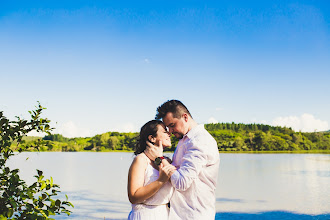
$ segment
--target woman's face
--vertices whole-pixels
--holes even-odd
[[[171,142],[170,133],[166,131],[165,125],[161,125],[161,124],[157,126],[158,130],[157,129],[157,134],[156,138],[155,145],[159,146],[159,141],[162,141],[162,144],[164,148],[167,147],[171,147]]]

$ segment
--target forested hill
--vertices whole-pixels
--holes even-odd
[[[231,152],[236,151],[284,151],[315,150],[330,150],[330,132],[313,132],[309,133],[303,132],[294,132],[291,128],[270,126],[261,124],[246,124],[224,123],[219,123],[217,124],[206,124],[205,127],[216,140],[220,151],[227,151]],[[137,133],[130,133],[108,132],[93,137],[83,138],[67,138],[57,134],[43,137],[47,144],[39,149],[42,151],[84,151],[88,150],[97,151],[114,151],[112,150],[128,151],[132,150],[136,142]],[[172,148],[166,150],[172,151],[174,150],[178,140],[172,136]],[[21,144],[26,145],[33,144],[34,138],[28,138]]]
[[[246,124],[224,123],[220,123],[216,124],[206,124],[205,127],[217,141],[219,150],[226,151],[284,151],[307,150],[330,150],[330,132],[313,132],[309,133],[303,132],[295,132],[290,128],[275,126],[277,127],[261,124]]]

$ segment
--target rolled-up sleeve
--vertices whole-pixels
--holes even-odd
[[[182,163],[178,170],[172,174],[171,178],[171,182],[174,187],[178,190],[181,191],[185,191],[190,187],[193,182],[198,176],[202,169],[207,164],[207,160],[206,155],[202,152],[203,146],[198,146],[197,148],[197,144],[196,142],[192,142],[187,146],[187,150],[182,159]]]

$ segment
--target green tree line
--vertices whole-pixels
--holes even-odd
[[[208,124],[204,126],[211,134],[217,142],[219,150],[224,151],[284,151],[315,150],[330,150],[330,132],[295,132],[290,128],[260,124],[251,124],[219,123],[217,124]]]
[[[330,151],[330,132],[295,132],[290,128],[277,126],[273,126],[261,124],[252,124],[219,123],[215,124],[206,124],[205,127],[215,139],[217,143],[219,151],[278,151],[325,150]],[[59,134],[48,135],[42,139],[47,143],[38,150],[42,151],[127,151],[132,151],[137,140],[138,133],[107,132],[93,137],[79,138],[66,138]],[[26,137],[30,139],[23,139],[20,145],[28,145],[37,140],[36,138]],[[179,140],[172,136],[172,147],[163,150],[168,151],[174,151],[178,141]]]

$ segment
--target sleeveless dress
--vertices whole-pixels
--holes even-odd
[[[166,182],[159,190],[158,192],[151,197],[147,199],[142,203],[136,204],[132,204],[132,209],[128,216],[128,220],[168,220],[169,214],[169,209],[167,205],[168,204],[173,193],[173,188],[170,182]],[[157,180],[159,176],[159,172],[148,163],[145,173],[144,178],[144,186],[145,186]]]

